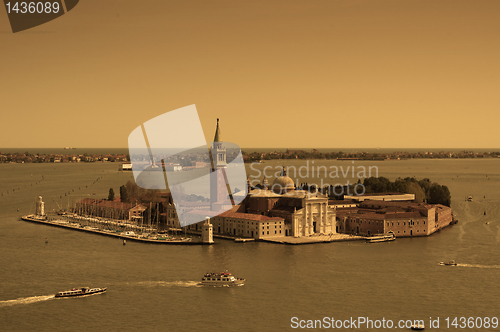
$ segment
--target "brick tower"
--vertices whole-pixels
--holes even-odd
[[[210,178],[211,183],[210,188],[210,196],[211,210],[216,211],[220,210],[223,202],[228,201],[228,191],[226,185],[226,173],[225,171],[227,166],[226,159],[226,150],[222,141],[219,125],[219,119],[217,119],[217,125],[214,140],[212,144],[212,154],[214,170],[213,171]]]

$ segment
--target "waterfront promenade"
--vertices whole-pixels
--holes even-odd
[[[282,236],[263,239],[262,241],[275,243],[296,245],[303,244],[326,243],[334,242],[353,241],[366,240],[366,237],[347,234],[340,234],[336,233],[331,235],[325,234],[314,234],[310,236],[304,237],[300,237]]]
[[[33,222],[41,224],[101,235],[115,237],[121,239],[145,243],[162,244],[193,245],[198,245],[209,244],[198,241],[192,241],[191,238],[178,238],[170,236],[158,236],[154,237],[149,234],[146,236],[139,234],[130,235],[130,233],[124,230],[108,229],[100,229],[94,226],[88,225],[85,226],[73,220],[69,221],[74,218],[63,217],[56,219],[42,219],[32,215],[21,216],[22,220]],[[267,242],[271,243],[296,245],[303,244],[325,243],[336,242],[365,240],[367,237],[345,234],[316,234],[306,237],[298,237],[282,236],[263,239],[255,241]],[[137,229],[143,230],[143,227],[120,223],[107,220],[100,220],[93,218],[88,218],[98,225],[110,225],[124,227],[131,227]],[[235,237],[224,235],[214,234],[214,238],[219,238],[227,240],[234,240],[241,237]],[[201,232],[191,231],[189,233],[195,235],[201,235]],[[85,220],[80,215],[79,220]],[[242,243],[249,241],[241,241]],[[147,229],[150,231],[153,229]]]

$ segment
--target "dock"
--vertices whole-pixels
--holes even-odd
[[[175,239],[170,239],[166,237],[162,240],[146,238],[132,235],[126,235],[122,234],[122,231],[108,230],[101,230],[95,227],[87,226],[83,226],[77,223],[71,223],[68,221],[62,219],[50,220],[37,217],[33,215],[28,215],[20,217],[22,220],[41,224],[75,230],[78,231],[90,233],[118,238],[124,240],[128,240],[138,242],[154,244],[186,245],[204,245],[211,244],[198,241],[192,241],[191,238]]]
[[[363,236],[358,236],[347,234],[342,234],[336,233],[334,234],[314,234],[310,236],[299,237],[283,236],[261,239],[260,241],[276,243],[285,244],[298,245],[303,244],[326,243],[336,242],[365,240],[367,238]]]
[[[235,238],[234,241],[237,242],[243,243],[248,242],[255,241],[255,238]]]

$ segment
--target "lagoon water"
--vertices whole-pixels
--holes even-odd
[[[367,244],[361,241],[295,246],[260,243],[238,243],[217,239],[213,246],[183,246],[151,245],[130,242],[123,246],[121,240],[20,221],[20,216],[34,211],[35,198],[42,194],[48,210],[64,207],[83,197],[106,197],[111,186],[117,194],[120,185],[132,178],[132,174],[119,172],[117,163],[61,164],[0,164],[0,330],[5,331],[270,331],[291,330],[291,318],[320,320],[327,317],[344,320],[362,316],[374,320],[401,320],[423,319],[427,325],[430,317],[441,320],[435,331],[460,330],[446,327],[446,317],[499,317],[500,269],[500,159],[450,160],[355,162],[355,166],[377,166],[379,175],[393,180],[398,177],[415,176],[419,179],[426,177],[449,187],[452,197],[452,207],[459,223],[426,238],[402,238],[390,243]],[[206,271],[226,270],[247,279],[245,286],[232,288],[209,288],[196,285]],[[55,292],[81,286],[108,287],[106,294],[72,299],[53,299]],[[272,161],[247,169],[249,175],[254,176],[267,165],[276,170],[284,161]],[[350,167],[351,161],[315,161],[315,165]],[[437,262],[453,260],[460,266],[439,266]],[[300,167],[306,161],[286,161],[286,165]],[[322,178],[312,176],[298,181],[312,183]],[[348,179],[328,179],[342,184]],[[474,202],[465,202],[468,195],[474,196]],[[361,325],[360,331],[375,330]],[[496,330],[471,328],[465,330]]]

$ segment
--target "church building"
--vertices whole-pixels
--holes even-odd
[[[212,150],[214,168],[211,178],[210,210],[214,234],[227,235],[241,237],[250,237],[258,239],[281,236],[292,236],[296,237],[307,236],[317,233],[326,234],[336,233],[335,219],[335,207],[328,204],[328,197],[318,192],[313,193],[303,190],[296,190],[293,180],[287,176],[285,166],[283,168],[281,176],[275,179],[273,183],[269,188],[267,177],[263,179],[262,188],[251,188],[249,179],[247,186],[247,191],[241,191],[240,194],[247,194],[246,198],[238,205],[234,205],[232,199],[228,197],[228,190],[226,186],[226,150],[220,134],[219,119],[217,125]],[[189,225],[190,229],[199,230],[201,224]],[[189,213],[195,214],[208,212],[204,209],[198,211],[194,210]]]

